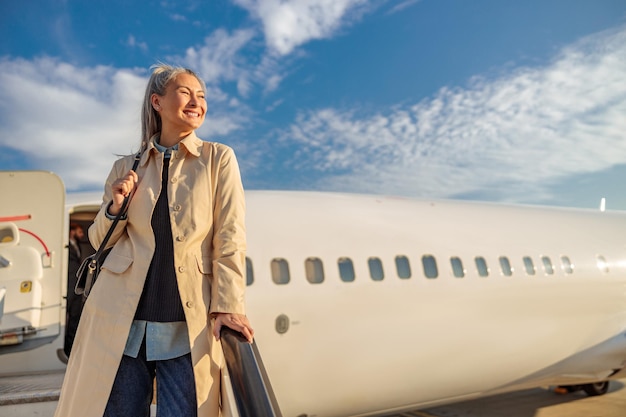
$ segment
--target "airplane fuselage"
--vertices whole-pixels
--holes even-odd
[[[248,198],[249,257],[255,280],[248,288],[248,311],[257,329],[257,339],[279,402],[287,415],[364,415],[374,412],[406,409],[541,385],[573,384],[603,380],[626,365],[626,215],[619,213],[508,206],[460,202],[420,201],[384,197],[281,192],[250,194]],[[345,263],[354,265],[351,275]]]

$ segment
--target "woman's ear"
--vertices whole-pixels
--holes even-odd
[[[153,108],[157,111],[158,111],[161,109],[160,102],[160,97],[156,94],[152,94],[151,99],[151,103]]]

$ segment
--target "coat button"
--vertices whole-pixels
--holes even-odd
[[[185,237],[184,235],[180,235],[176,237],[176,240],[179,242],[184,242],[186,238]]]
[[[172,183],[176,183],[178,179],[176,178],[178,177],[173,177],[171,180]]]
[[[179,272],[185,272],[185,267],[183,266],[179,266],[178,269]]]
[[[188,301],[187,300],[186,305],[188,308],[192,308],[194,307],[194,303],[192,301]]]
[[[175,211],[179,211],[183,208],[182,207],[180,204],[176,204],[176,206],[175,204],[173,208],[174,210]]]

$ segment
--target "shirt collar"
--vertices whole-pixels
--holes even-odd
[[[173,150],[178,150],[179,148],[178,143],[171,147],[168,147],[170,148],[161,145],[155,141],[154,144],[155,148],[160,152],[162,153]]]
[[[184,138],[176,145],[171,148],[177,150],[178,157],[183,158],[186,152],[196,157],[200,156],[203,144],[203,140],[197,137],[194,131]],[[151,137],[143,154],[140,161],[141,166],[145,165],[150,156],[154,152],[162,152],[166,148],[158,144],[160,133],[157,133]]]

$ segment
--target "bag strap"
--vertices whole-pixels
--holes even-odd
[[[104,252],[109,239],[112,235],[115,228],[119,222],[122,216],[126,213],[130,198],[131,192],[125,197],[119,212],[116,216],[107,233],[101,243],[98,249],[94,255],[91,263],[98,263],[100,260],[100,258]],[[132,170],[136,171],[141,156],[141,152],[136,154],[133,165]]]

